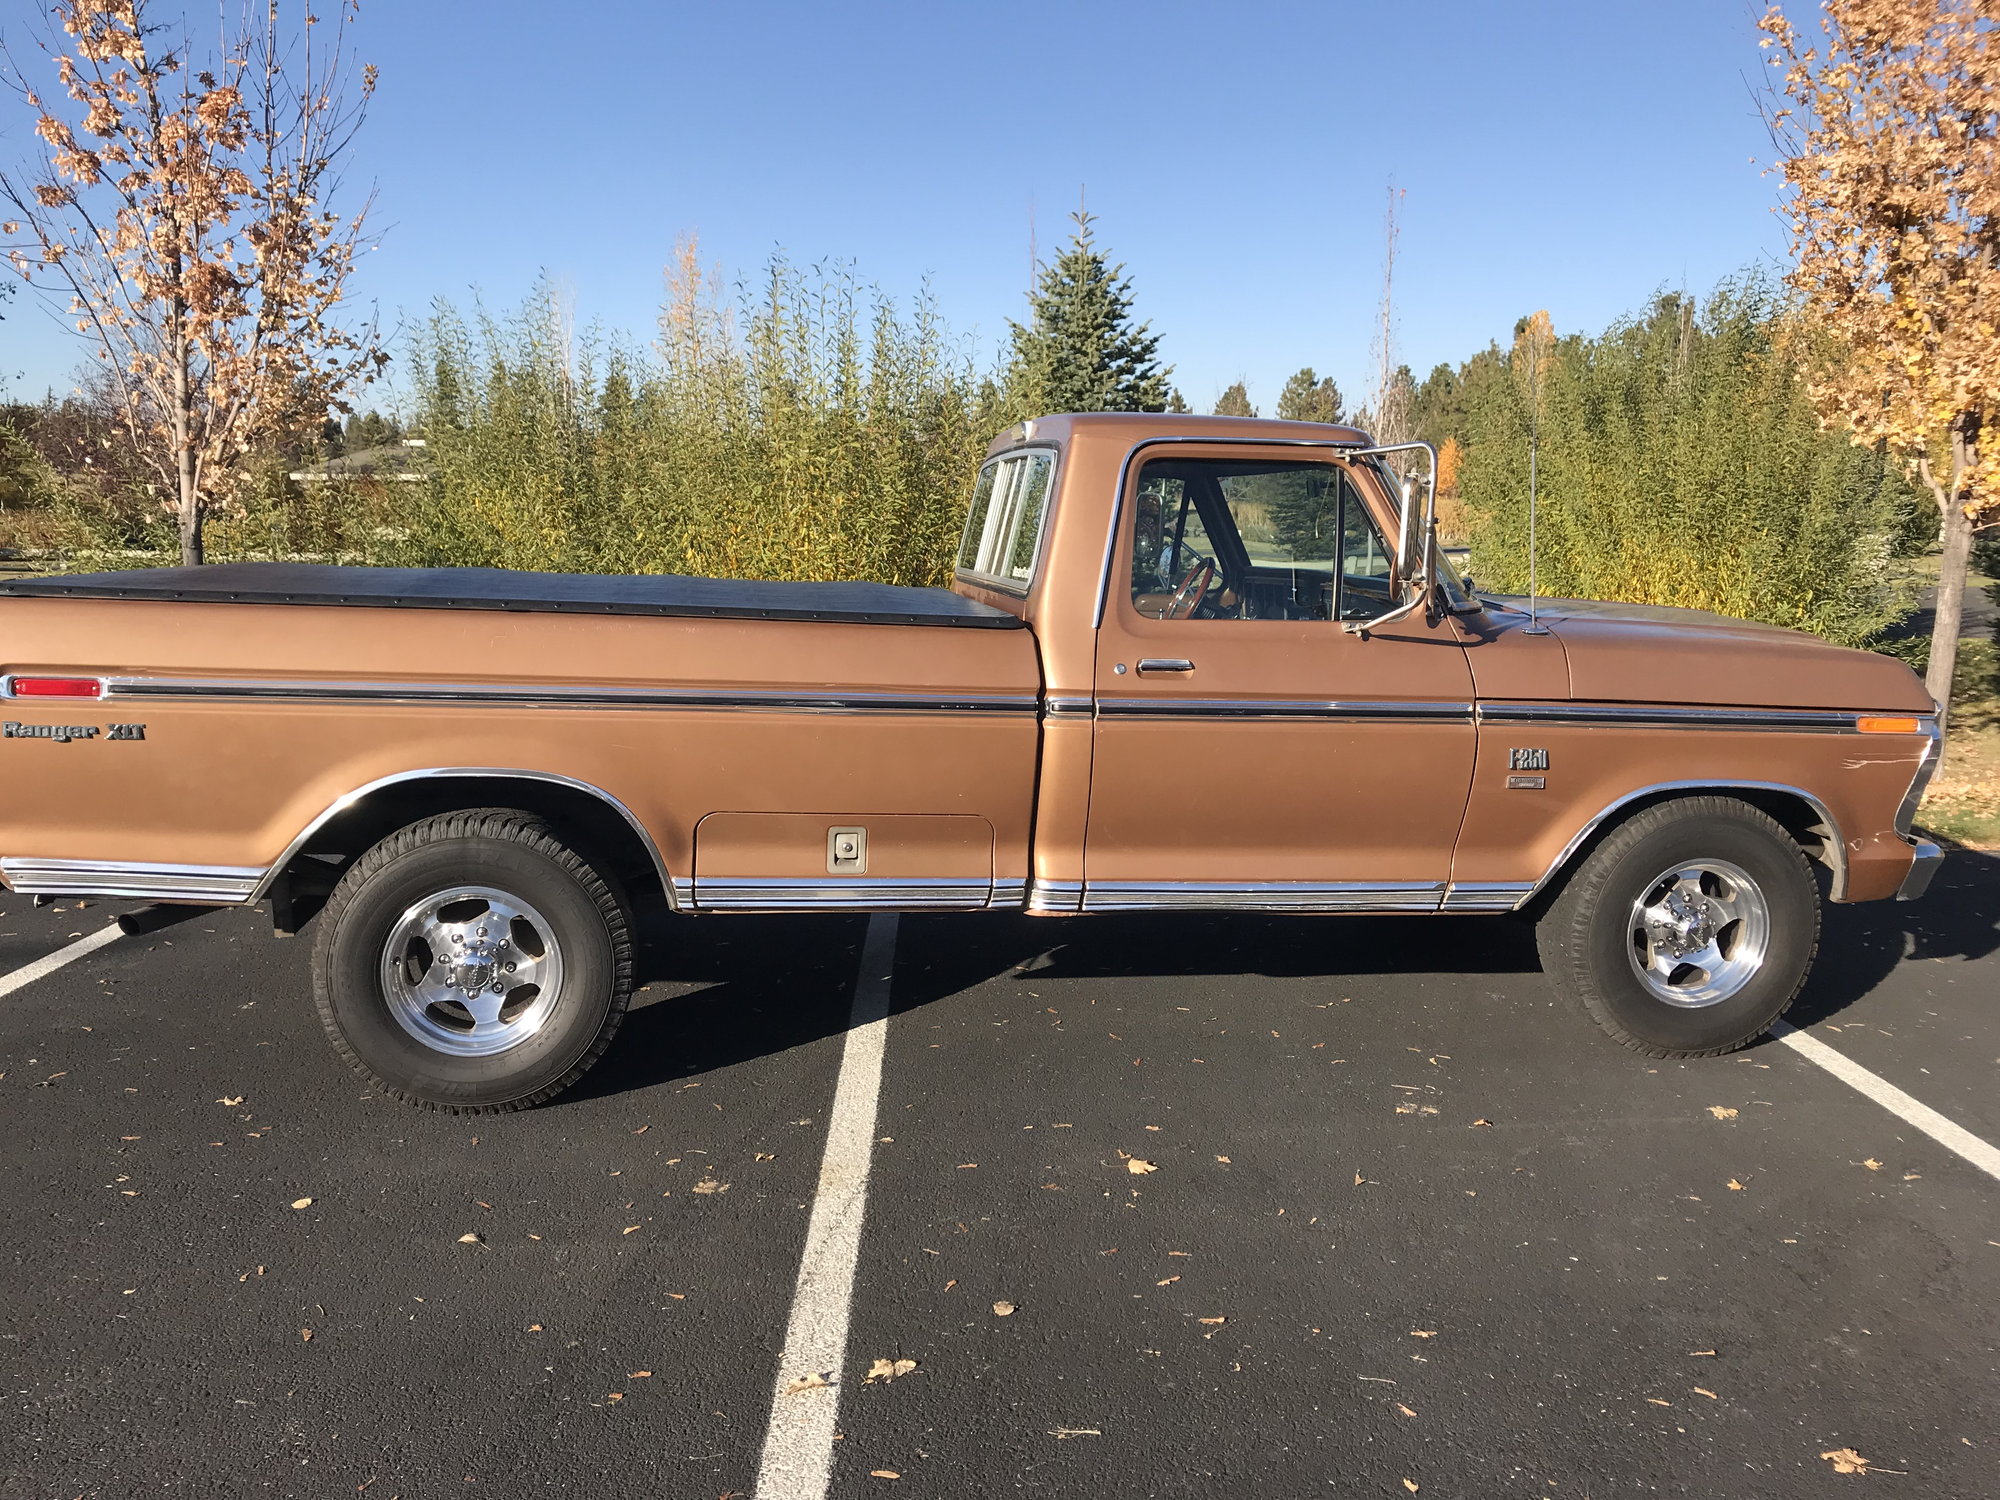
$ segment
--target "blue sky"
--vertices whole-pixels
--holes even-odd
[[[1025,305],[1031,213],[1045,257],[1062,241],[1081,188],[1190,402],[1203,410],[1238,377],[1267,413],[1286,374],[1307,363],[1365,395],[1381,278],[1385,186],[1402,189],[1395,300],[1397,353],[1420,373],[1506,335],[1518,315],[1546,306],[1560,330],[1596,329],[1664,288],[1704,289],[1739,268],[1783,256],[1766,140],[1751,94],[1762,68],[1751,0],[1601,0],[1597,4],[1111,3],[878,4],[716,3],[364,0],[357,37],[383,78],[351,175],[376,184],[381,241],[352,283],[391,322],[419,317],[435,296],[513,305],[544,269],[572,293],[578,319],[648,335],[675,237],[690,231],[734,279],[781,247],[797,261],[851,260],[863,279],[902,299],[929,277],[948,322],[990,358]],[[81,349],[22,295],[0,323],[0,373],[17,399],[67,387]],[[35,144],[15,104],[0,100],[0,156],[16,158]],[[0,22],[25,61],[18,21]]]

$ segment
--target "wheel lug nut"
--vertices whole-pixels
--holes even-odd
[[[510,961],[506,963],[505,970],[510,973],[516,971],[516,964]]]
[[[476,935],[481,938],[487,937],[487,928],[481,927],[477,929]]]

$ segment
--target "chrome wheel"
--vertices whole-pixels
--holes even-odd
[[[1714,858],[1679,863],[1651,880],[1630,909],[1628,951],[1634,972],[1654,997],[1670,1005],[1690,1009],[1716,1005],[1739,993],[1764,966],[1772,928],[1768,904],[1755,881],[1738,865]]]
[[[465,886],[445,889],[409,907],[392,927],[378,965],[389,1010],[401,1027],[430,1049],[457,1057],[484,1057],[521,1044],[543,1028],[561,995],[564,961],[551,924],[528,902],[495,888]]]

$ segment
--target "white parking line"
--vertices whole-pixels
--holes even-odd
[[[1996,1179],[2000,1179],[2000,1151],[1939,1113],[1810,1034],[1779,1021],[1772,1026],[1770,1035]]]
[[[879,1094],[898,918],[892,914],[870,917],[857,978],[821,1170],[773,1396],[773,1405],[755,1488],[755,1500],[822,1500],[827,1492]]]
[[[71,943],[67,946],[0,977],[0,999],[106,945],[125,934],[115,921],[105,927]]]

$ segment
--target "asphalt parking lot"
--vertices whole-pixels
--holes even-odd
[[[8,1265],[0,1307],[0,1491],[7,1496],[743,1496],[806,1492],[772,1465],[766,1438],[806,1411],[829,1413],[827,1494],[847,1496],[1813,1496],[1862,1492],[1982,1499],[2000,1492],[2000,1181],[1782,1043],[1685,1066],[1637,1059],[1552,1002],[1525,928],[1503,919],[901,918],[879,1024],[850,1033],[867,920],[723,918],[665,923],[649,937],[639,1004],[606,1062],[569,1096],[530,1114],[455,1120],[372,1097],[324,1045],[308,999],[306,943],[276,939],[256,912],[180,911],[0,993],[0,1209]],[[1989,1144],[2000,1140],[2000,858],[1958,854],[1923,904],[1836,908],[1796,1025]],[[0,975],[17,975],[131,907],[0,899]],[[879,1044],[880,1083],[860,1117],[865,1220],[814,1207],[863,1184],[823,1170],[838,1081],[865,1035]],[[838,1367],[803,1373],[783,1350],[811,1294],[847,1320]],[[846,1278],[799,1277],[820,1221],[859,1230]]]

